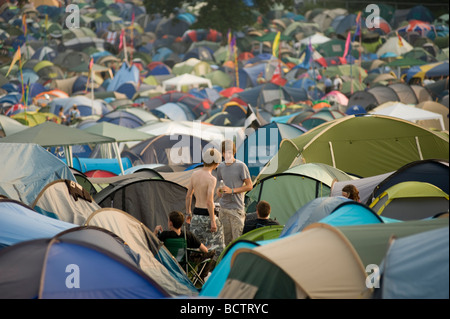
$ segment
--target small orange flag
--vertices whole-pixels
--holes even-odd
[[[14,55],[13,59],[7,73],[6,72],[6,77],[8,76],[13,67],[18,60],[19,62],[19,68],[20,66],[21,54],[20,45]]]

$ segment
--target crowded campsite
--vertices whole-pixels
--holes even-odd
[[[248,23],[201,26],[214,1],[171,1],[179,6],[156,13],[157,0],[0,0],[0,299],[168,299],[183,303],[178,313],[195,313],[198,300],[267,299],[449,299],[449,6],[445,3],[342,1],[246,0],[218,1],[217,7],[235,4],[235,14],[248,18]],[[267,307],[256,308],[267,314]]]

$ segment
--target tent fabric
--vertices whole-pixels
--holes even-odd
[[[397,239],[391,244],[380,268],[382,286],[380,290],[375,294],[374,298],[389,299],[449,299],[449,253],[449,227],[441,227],[443,228],[428,231],[421,233]]]
[[[53,155],[37,144],[27,143],[0,143],[0,157],[3,167],[0,177],[0,194],[7,196],[8,198],[20,201],[27,205],[31,205],[43,188],[48,184],[56,180],[65,179],[77,181],[67,165]]]
[[[318,197],[328,196],[330,192],[330,187],[334,180],[344,180],[351,181],[352,177],[339,170],[323,164],[317,163],[310,163],[295,166],[281,173],[274,174],[260,180],[246,196],[256,203],[261,200],[265,200],[269,202],[271,206],[271,218],[276,218],[280,224],[285,224],[292,215],[305,204]],[[249,213],[251,205],[246,209]]]
[[[231,298],[241,292],[240,298],[290,298],[339,299],[368,298],[370,293],[365,284],[366,275],[364,267],[355,250],[342,233],[335,228],[324,224],[313,224],[317,226],[308,230],[250,250],[246,249],[239,249],[233,254],[230,273],[218,298]],[[340,275],[336,276],[332,270],[337,268],[341,270]],[[333,263],[328,262],[332,257]],[[292,254],[293,249],[296,253]]]
[[[282,141],[279,151],[264,168],[257,179],[263,178],[271,174],[281,172],[292,166],[301,163],[324,163],[356,176],[367,177],[391,172],[412,161],[435,158],[448,159],[448,137],[444,137],[412,123],[399,119],[377,115],[363,116],[349,116],[323,124],[294,139]],[[357,137],[354,132],[359,132]]]
[[[124,299],[147,298],[164,298],[170,295],[155,282],[136,267],[119,257],[95,245],[73,240],[59,238],[58,240],[46,239],[39,239],[25,242],[3,249],[0,253],[0,268],[2,273],[9,273],[10,275],[4,276],[0,283],[2,298],[36,299]],[[68,274],[56,269],[65,269],[69,265],[74,265],[73,260],[77,261],[76,267],[83,269],[82,283],[79,289],[73,289],[66,281]]]
[[[113,208],[101,208],[89,216],[86,222],[86,225],[101,227],[106,229],[116,234],[126,242],[132,250],[140,256],[140,268],[148,275],[156,280],[170,295],[175,296],[183,295],[188,296],[192,296],[198,293],[197,289],[193,286],[189,279],[182,281],[178,278],[174,277],[171,272],[155,258],[161,247],[161,243],[145,225],[129,214],[121,210]]]
[[[150,229],[154,229],[158,225],[166,225],[169,213],[175,210],[185,212],[185,200],[187,189],[182,186],[172,182],[164,180],[152,180],[146,179],[140,180],[128,179],[119,184],[112,184],[99,192],[94,197],[95,201],[102,207],[113,207],[125,211],[139,220]]]
[[[93,199],[87,191],[83,189],[81,185],[75,182],[67,180],[57,180],[48,184],[44,187],[31,205],[32,208],[43,215],[78,225],[83,225],[91,213],[101,208]]]
[[[182,75],[166,80],[162,82],[163,88],[165,90],[166,90],[170,87],[175,87],[177,91],[182,91],[182,87],[185,86],[194,86],[205,85],[210,88],[212,88],[212,84],[211,80],[201,77],[190,74],[182,74]]]
[[[444,212],[448,211],[449,199],[449,195],[437,187],[429,183],[412,181],[397,183],[379,195],[369,206],[378,214],[383,216],[400,220],[412,220],[430,218]]]
[[[411,235],[425,232],[431,230],[447,227],[449,222],[448,218],[439,218],[435,219],[421,220],[387,223],[360,225],[342,226],[336,227],[348,240],[353,246],[362,261],[363,265],[371,265],[369,264],[381,265],[382,261],[385,256],[392,238],[402,238]],[[308,226],[315,227],[318,223]]]
[[[0,247],[11,246],[18,243],[29,240],[46,238],[50,238],[65,230],[77,227],[77,225],[58,220],[39,214],[30,207],[17,200],[7,199],[0,199]]]
[[[445,131],[445,126],[442,115],[432,112],[420,109],[413,106],[409,106],[402,103],[398,103],[381,109],[376,108],[368,112],[377,115],[382,115],[396,117],[416,123],[422,120],[438,120],[440,124],[440,129]]]

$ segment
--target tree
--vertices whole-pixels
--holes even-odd
[[[222,33],[222,35],[226,35],[229,29],[233,31],[238,31],[243,29],[243,27],[252,25],[256,22],[257,16],[256,12],[263,15],[269,12],[274,4],[283,4],[287,10],[292,7],[294,0],[207,0],[203,1],[193,0],[144,0],[148,14],[155,14],[159,13],[163,16],[168,17],[172,14],[176,14],[184,5],[200,7],[197,17],[197,21],[192,26],[193,29],[214,29]]]

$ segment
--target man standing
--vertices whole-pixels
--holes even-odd
[[[218,189],[218,195],[220,198],[220,219],[224,228],[225,245],[227,245],[241,235],[245,220],[245,210],[244,197],[246,192],[251,190],[253,187],[249,171],[245,163],[235,158],[236,148],[234,142],[230,140],[222,141],[222,154],[225,160],[217,167],[217,180],[224,180],[224,186]]]
[[[218,150],[211,148],[206,151],[203,155],[203,162],[204,166],[199,170],[192,174],[188,187],[185,204],[187,217],[185,222],[190,223],[190,231],[202,242],[209,248],[213,247],[218,258],[225,247],[224,242],[224,238],[222,224],[219,218],[215,214],[214,194],[217,180],[212,174],[212,171],[217,168],[221,160],[221,156]],[[191,214],[192,196],[195,195],[195,208]]]

